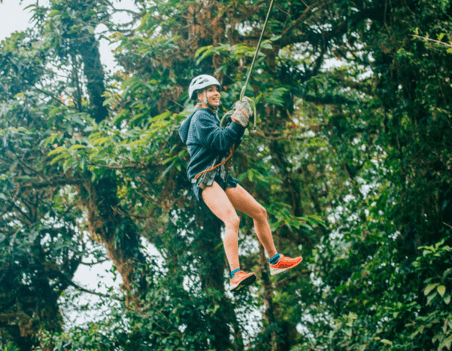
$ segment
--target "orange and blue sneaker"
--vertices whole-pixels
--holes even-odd
[[[271,275],[275,275],[283,272],[287,270],[295,267],[302,262],[302,257],[291,258],[280,254],[277,254],[269,260],[270,264],[270,271]]]
[[[239,291],[245,287],[250,285],[256,281],[256,275],[253,273],[246,273],[242,270],[238,270],[237,272],[234,271],[233,277],[230,281],[230,291],[235,292]]]

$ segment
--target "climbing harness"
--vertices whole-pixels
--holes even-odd
[[[232,159],[235,149],[235,144],[233,144],[227,157],[223,157],[220,163],[216,164],[219,158],[218,156],[209,168],[199,173],[192,179],[192,183],[196,183],[200,187],[204,186],[208,187],[212,185],[219,170],[221,179],[226,180],[231,167]],[[253,132],[256,132],[257,124],[256,103],[250,98],[245,96],[246,89],[253,71],[256,59],[260,50],[263,37],[274,2],[274,0],[271,1],[256,49],[247,77],[245,84],[241,90],[239,102],[247,101],[253,109],[254,123]],[[231,117],[237,109],[237,104],[234,104],[231,111],[226,112],[220,122],[220,128],[223,128],[232,121]],[[196,91],[195,86],[201,86],[206,83],[210,78],[203,82],[203,80],[195,81],[198,77],[192,80],[189,91],[190,98],[193,98],[192,94]],[[204,75],[199,77],[212,77]],[[217,81],[215,84],[219,86]]]
[[[235,150],[235,145],[233,145],[230,150],[230,154],[226,157],[223,157],[222,161],[217,165],[218,157],[213,161],[211,166],[207,169],[199,173],[192,179],[192,183],[196,183],[198,186],[203,187],[201,186],[210,187],[213,183],[214,179],[219,170],[221,179],[226,180],[230,172],[231,166],[231,160]]]

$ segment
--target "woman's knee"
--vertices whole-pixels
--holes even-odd
[[[240,221],[240,220],[237,214],[236,213],[232,213],[226,217],[224,221],[226,228],[232,228],[237,230],[239,229]]]
[[[260,204],[255,213],[254,220],[261,221],[267,221],[267,212],[265,208],[262,206]]]

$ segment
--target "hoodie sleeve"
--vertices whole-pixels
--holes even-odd
[[[214,150],[219,152],[229,150],[232,145],[240,140],[244,133],[245,129],[240,124],[233,122],[228,125],[228,127],[221,129],[218,122],[207,113],[203,112],[196,115],[193,127],[194,127],[198,140],[208,149]]]

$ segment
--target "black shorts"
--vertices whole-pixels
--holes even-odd
[[[229,175],[226,182],[218,175],[216,175],[214,179],[214,181],[218,183],[223,190],[225,190],[229,187],[233,188],[237,187],[238,183],[238,180]],[[202,203],[204,203],[201,194],[203,190],[195,184],[193,184],[193,190],[198,201]]]

